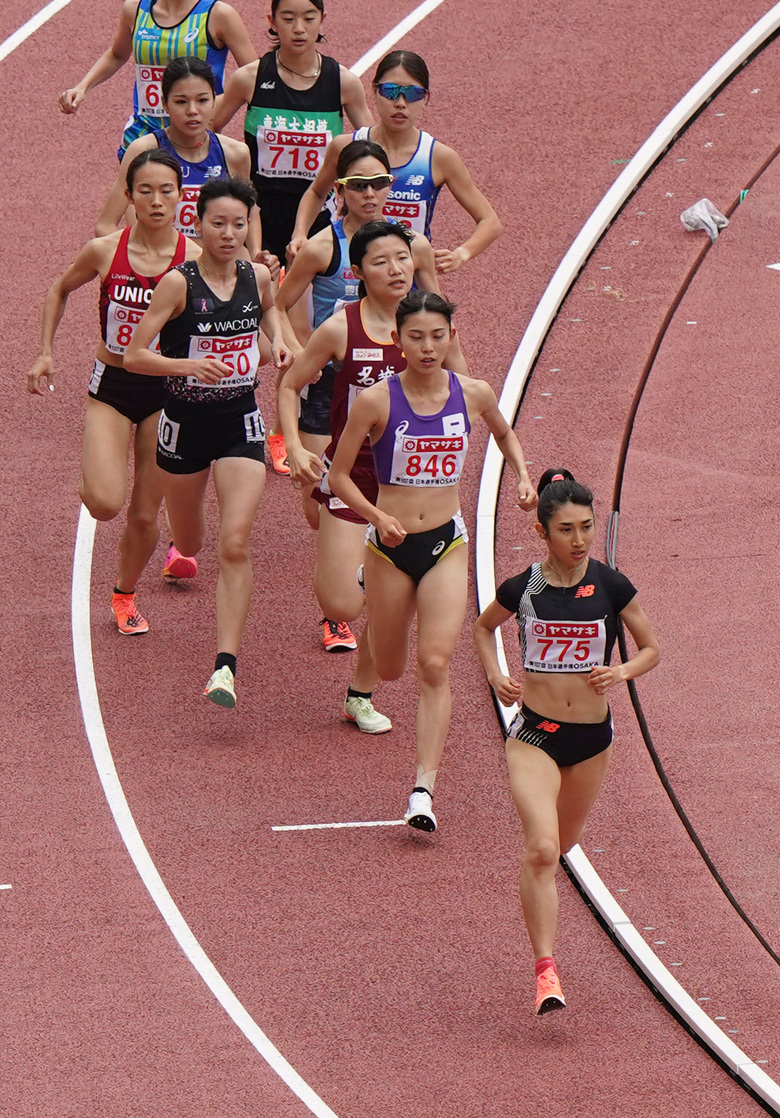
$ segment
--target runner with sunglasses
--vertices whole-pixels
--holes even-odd
[[[475,222],[475,229],[462,244],[451,249],[438,248],[434,251],[438,273],[454,272],[468,260],[482,252],[501,234],[501,224],[494,209],[477,187],[460,155],[418,128],[417,124],[430,96],[428,69],[423,59],[413,52],[398,50],[392,52],[380,61],[373,79],[378,124],[360,129],[352,135],[336,137],[328,149],[321,170],[301,200],[288,254],[293,257],[305,240],[307,227],[317,214],[330,191],[339,154],[351,139],[369,138],[382,146],[388,154],[394,181],[385,210],[386,216],[400,221],[431,239],[431,223],[438,194],[445,185]]]
[[[230,77],[212,123],[219,132],[243,104],[247,109],[243,132],[252,157],[252,181],[257,191],[262,221],[263,247],[284,262],[300,199],[319,169],[328,143],[342,132],[345,112],[355,128],[372,122],[361,81],[337,61],[317,51],[324,14],[324,0],[270,0],[269,35],[278,45],[258,61],[242,67]],[[276,419],[267,439],[275,471],[290,474],[283,437]],[[318,231],[330,222],[326,210],[320,215],[314,213],[305,234]],[[299,326],[304,329],[305,313]]]
[[[125,0],[112,44],[76,86],[61,93],[58,102],[60,111],[66,114],[75,114],[91,89],[112,77],[132,56],[135,68],[135,82],[133,96],[133,114],[127,122],[118,155],[120,161],[130,143],[141,136],[167,126],[169,121],[162,104],[161,83],[164,67],[172,58],[182,55],[194,55],[209,63],[214,73],[217,93],[222,93],[226,57],[231,54],[239,67],[251,62],[257,55],[241,18],[231,5],[219,0],[148,0]]]
[[[525,837],[525,858],[520,879],[521,906],[535,958],[537,987],[534,1013],[538,1015],[566,1006],[553,956],[558,906],[556,883],[559,856],[579,842],[608,767],[612,752],[613,726],[606,694],[615,685],[650,671],[660,660],[658,642],[628,577],[589,556],[595,533],[593,494],[566,470],[546,470],[540,481],[536,530],[547,549],[546,557],[500,585],[494,601],[480,614],[474,629],[477,651],[492,689],[506,707],[522,699],[521,709],[509,728],[506,745],[510,787]],[[497,660],[495,631],[513,616],[517,623],[523,662],[522,684],[514,674],[505,675]],[[624,663],[609,665],[621,620],[633,638],[637,651]]]
[[[277,296],[276,302],[288,347],[297,355],[303,351],[305,340],[297,338],[287,313],[311,286],[312,324],[314,329],[345,305],[358,299],[358,282],[349,260],[349,247],[354,233],[369,222],[381,219],[392,181],[387,155],[381,147],[369,140],[351,141],[339,155],[335,188],[341,215],[336,222],[307,241],[293,263]],[[302,447],[321,457],[330,443],[332,395],[336,369],[329,363],[322,369],[320,378],[306,387],[301,395],[298,435]],[[431,245],[422,237],[415,237],[411,245],[417,285],[439,291]],[[356,648],[356,642],[347,622],[323,618],[323,647],[330,652]],[[309,525],[316,530],[320,520],[320,505],[313,495],[314,484],[302,484],[300,488],[303,509]]]

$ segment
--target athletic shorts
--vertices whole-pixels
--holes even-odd
[[[332,365],[326,365],[317,381],[305,387],[305,395],[301,395],[298,425],[300,431],[314,435],[330,436],[331,406],[334,387],[335,371]]]
[[[200,404],[167,397],[158,424],[157,464],[166,472],[177,474],[191,474],[207,469],[216,459],[238,457],[265,463],[265,432],[263,422],[254,394],[249,392],[222,404]]]
[[[314,488],[312,495],[315,500],[326,507],[333,516],[351,523],[366,525],[367,521],[361,517],[330,490],[327,470],[330,466],[331,459],[328,452],[334,453],[332,446],[321,457],[326,468],[326,472],[321,479],[318,487]],[[378,484],[370,448],[364,445],[359,452],[355,463],[350,473],[350,477],[365,498],[374,505],[378,497]]]
[[[291,239],[302,194],[273,193],[269,194],[260,193],[259,201],[262,232],[262,248],[277,256],[282,266],[286,266],[286,249]],[[330,214],[323,209],[317,216],[308,233],[309,238],[330,224]]]
[[[138,424],[161,410],[166,398],[166,393],[162,378],[129,372],[122,367],[105,364],[96,358],[88,387],[88,392],[90,396],[110,406],[134,424]]]
[[[507,737],[519,740],[541,749],[551,757],[560,768],[568,767],[589,759],[603,752],[611,745],[613,738],[613,724],[610,710],[602,724],[557,722],[539,715],[523,704],[520,711],[511,724],[507,733]]]
[[[366,534],[366,546],[377,554],[386,559],[418,585],[424,576],[442,559],[456,547],[468,542],[467,528],[459,511],[448,522],[436,528],[417,533],[409,533],[397,547],[388,547],[382,543],[377,530],[373,525],[369,525]]]

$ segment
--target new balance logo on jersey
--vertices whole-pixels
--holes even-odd
[[[208,322],[209,323],[198,323],[197,326],[198,330],[202,333],[207,333],[211,331],[212,327],[212,323]]]
[[[588,585],[583,585],[579,586],[575,595],[575,598],[584,598],[593,596],[595,589],[595,585],[590,584]]]
[[[275,81],[268,82],[262,82],[260,88],[266,90],[271,90],[275,89]]]
[[[418,186],[423,184],[425,180],[424,175],[410,175],[406,181],[406,185],[413,186]]]
[[[537,729],[539,729],[549,733],[554,733],[560,728],[559,724],[550,721],[544,720],[537,725]]]

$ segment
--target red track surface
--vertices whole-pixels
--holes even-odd
[[[400,830],[271,833],[272,823],[398,817],[411,772],[414,701],[407,681],[381,689],[395,732],[379,741],[360,735],[338,717],[350,660],[320,653],[309,576],[312,546],[285,481],[271,476],[256,536],[257,596],[241,664],[236,715],[204,708],[197,698],[213,654],[214,555],[206,548],[197,586],[168,588],[149,570],[141,599],[153,630],[138,642],[120,639],[106,617],[118,524],[98,530],[92,608],[96,671],[107,732],[131,809],[162,877],[204,948],[256,1021],[340,1118],[385,1118],[403,1111],[449,1116],[752,1115],[760,1109],[674,1024],[602,934],[568,884],[562,884],[560,959],[571,1010],[541,1023],[529,1015],[529,956],[514,896],[518,844],[492,707],[466,634],[454,663],[455,717],[438,792],[442,831],[429,841]],[[129,78],[122,75],[91,96],[75,120],[56,113],[56,94],[80,76],[109,39],[115,10],[76,0],[3,64],[7,105],[0,128],[7,184],[2,279],[10,360],[5,388],[3,595],[8,670],[3,779],[6,824],[0,899],[6,930],[4,1091],[0,1112],[12,1116],[301,1116],[307,1112],[232,1024],[184,958],[135,873],[105,804],[80,721],[70,649],[69,593],[83,392],[96,332],[96,291],[75,295],[58,340],[58,391],[46,401],[26,397],[20,382],[34,350],[41,293],[84,240],[114,169],[113,151],[127,108]],[[767,782],[752,786],[776,737],[768,709],[750,744],[742,731],[769,663],[741,683],[738,705],[722,709],[723,676],[690,666],[716,639],[702,585],[740,578],[750,610],[765,584],[748,569],[766,548],[765,505],[746,515],[770,393],[755,417],[755,433],[735,443],[736,357],[747,348],[730,269],[755,273],[755,323],[780,280],[770,271],[772,173],[768,174],[709,258],[671,330],[642,409],[629,463],[619,557],[659,625],[667,660],[640,689],[658,745],[723,871],[770,939],[777,932],[771,848],[777,850]],[[515,4],[449,0],[405,41],[431,63],[434,93],[427,126],[462,151],[508,226],[500,243],[446,286],[461,305],[459,324],[473,369],[499,387],[524,326],[554,267],[617,171],[679,97],[765,9],[746,0],[737,12],[712,1],[670,17],[660,6],[599,5],[598,24],[583,6],[546,4],[518,19]],[[661,318],[701,242],[682,233],[676,214],[704,193],[725,207],[774,143],[770,113],[754,88],[773,89],[776,52],[770,50],[707,111],[631,203],[581,278],[545,348],[521,413],[520,434],[535,469],[561,457],[589,477],[606,509],[626,406]],[[772,1058],[777,975],[702,869],[652,773],[626,700],[616,701],[621,748],[585,844],[639,927],[653,924],[693,994],[709,997],[753,1058]],[[351,62],[409,8],[333,0],[327,49]],[[498,573],[519,568],[532,552],[530,524],[503,505]],[[728,408],[714,414],[695,378],[717,372]],[[442,203],[437,234],[447,242],[461,218]],[[480,445],[476,445],[465,507],[473,515]],[[732,825],[736,816],[762,835],[762,852]],[[260,44],[260,10],[243,14]],[[727,440],[725,454],[712,456],[712,436]],[[724,321],[734,334],[734,354],[723,340]],[[693,349],[685,319],[699,320]],[[695,496],[684,472],[696,463]]]

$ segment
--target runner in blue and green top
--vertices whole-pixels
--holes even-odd
[[[133,114],[127,122],[118,155],[120,159],[128,145],[138,137],[166,126],[169,122],[162,105],[161,84],[163,69],[172,58],[190,55],[198,57],[209,63],[215,73],[217,94],[222,92],[224,71],[228,52],[240,67],[258,58],[241,18],[232,6],[220,0],[139,0],[125,0],[113,42],[78,84],[60,95],[59,108],[66,114],[75,113],[90,90],[113,75],[132,56],[135,69]]]

